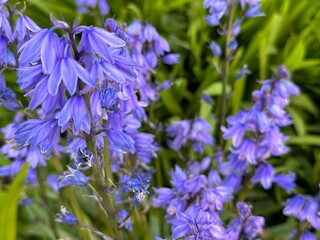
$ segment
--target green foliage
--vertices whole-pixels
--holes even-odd
[[[16,240],[17,228],[17,215],[18,201],[20,193],[24,186],[24,181],[26,177],[29,168],[29,164],[25,164],[22,168],[20,172],[14,181],[6,192],[0,191],[0,227],[1,225],[0,234],[0,239],[12,240]]]

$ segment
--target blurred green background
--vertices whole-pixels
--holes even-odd
[[[270,78],[280,64],[285,64],[291,72],[293,81],[301,88],[301,95],[293,98],[288,110],[294,122],[292,126],[283,130],[290,138],[287,143],[291,149],[290,153],[280,158],[270,160],[277,170],[286,171],[294,171],[298,177],[298,187],[296,192],[314,195],[318,194],[318,184],[320,180],[320,41],[320,0],[263,0],[262,9],[266,16],[247,20],[243,23],[238,39],[240,47],[237,51],[231,66],[231,80],[244,64],[248,64],[251,74],[235,82],[230,81],[228,87],[230,98],[228,105],[228,114],[233,114],[243,107],[251,105],[251,91],[259,87],[257,80]],[[212,39],[224,45],[224,39],[217,34],[217,29],[208,26],[204,19],[206,11],[203,7],[203,0],[143,0],[139,1],[117,0],[109,1],[111,10],[107,17],[114,17],[116,21],[129,24],[136,18],[142,19],[155,26],[158,31],[169,43],[173,52],[181,54],[180,63],[174,66],[161,66],[153,78],[160,82],[169,79],[174,79],[174,85],[170,90],[162,92],[160,102],[148,107],[152,114],[152,121],[168,123],[175,119],[193,118],[197,116],[204,117],[214,126],[216,115],[219,110],[218,100],[221,93],[221,76],[215,71],[212,61],[220,61],[213,57],[208,45]],[[102,223],[106,220],[100,219],[97,211],[92,211],[95,205],[82,197],[86,190],[64,189],[59,199],[51,191],[46,191],[48,202],[46,206],[40,204],[27,207],[19,207],[17,229],[19,239],[52,239],[48,214],[44,208],[54,213],[59,211],[59,204],[68,201],[73,211],[80,211],[84,222]],[[280,189],[273,189],[267,192],[257,187],[255,191],[248,193],[247,200],[255,203],[254,211],[256,215],[263,215],[266,219],[267,227],[264,235],[266,239],[284,239],[288,232],[296,227],[294,219],[285,217],[281,213],[283,207],[281,203],[287,198],[287,194]],[[77,14],[74,0],[26,0],[27,7],[26,14],[30,17],[41,27],[51,26],[49,17],[51,13],[56,17],[63,16],[71,25],[75,18],[80,19],[80,24],[103,26],[104,18],[99,16],[98,11],[87,15]],[[136,218],[136,225],[129,239],[153,239],[157,235],[164,237],[170,235],[170,229],[163,218],[163,210],[151,208],[148,215]],[[157,137],[164,146],[153,163],[157,171],[152,186],[169,186],[169,171],[178,161],[177,154],[166,148],[163,134],[159,133]],[[83,231],[74,227],[58,225],[61,236],[68,236],[72,239],[89,238]],[[14,114],[0,106],[0,127],[11,121]],[[6,76],[9,87],[13,88],[24,103],[23,94],[15,84],[16,76],[11,74]],[[213,97],[216,103],[213,107],[201,101],[201,94],[204,92]],[[40,193],[25,186],[23,193],[27,192],[37,199]],[[49,162],[48,167],[44,172],[56,171],[54,164]],[[5,165],[9,161],[0,156],[0,165]],[[7,178],[0,186],[11,180]],[[16,2],[9,0],[11,6]],[[140,214],[137,209],[136,215]]]

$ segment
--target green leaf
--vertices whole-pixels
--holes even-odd
[[[285,65],[292,71],[293,71],[299,68],[299,67],[303,61],[305,55],[306,49],[306,47],[304,41],[305,41],[303,37],[296,39],[294,38],[292,42],[291,40],[291,45],[289,44],[290,48],[286,46],[286,51],[287,55],[285,58]]]
[[[25,164],[20,171],[20,172],[14,181],[11,185],[3,198],[1,198],[0,213],[0,224],[1,228],[0,235],[0,239],[11,240],[16,240],[17,226],[16,228],[17,222],[17,210],[19,195],[24,185],[24,181],[26,177],[29,168],[29,164]]]
[[[173,91],[168,90],[160,93],[161,99],[164,104],[169,111],[173,114],[180,115],[183,113],[182,109],[179,104],[176,100],[176,98],[172,92]]]
[[[299,112],[299,111],[291,107],[288,107],[288,111],[292,118],[294,125],[295,129],[299,136],[302,136],[306,134],[306,130],[305,123],[303,118]]]
[[[304,135],[306,136],[292,137],[286,142],[289,145],[311,145],[320,146],[320,137],[317,135]]]
[[[208,95],[213,96],[221,95],[222,91],[222,83],[220,82],[216,82],[212,84],[204,90],[204,93]],[[230,87],[228,84],[226,88],[228,94],[230,91]]]
[[[315,116],[318,116],[319,114],[319,110],[318,108],[308,95],[301,93],[300,95],[296,96],[291,99],[292,105],[293,105],[301,109],[303,109],[307,111]]]

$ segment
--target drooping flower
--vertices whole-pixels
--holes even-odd
[[[67,224],[72,225],[78,224],[78,221],[75,215],[67,211],[65,207],[63,206],[61,206],[61,210],[60,208],[61,213],[57,213],[55,217],[55,219],[58,223],[59,222]]]
[[[15,134],[15,141],[22,146],[30,145],[30,149],[34,149],[38,146],[40,147],[41,153],[50,155],[53,145],[57,143],[59,139],[60,135],[60,130],[57,119],[51,118],[53,119],[46,120],[36,119],[32,119],[22,123],[15,126],[16,129]]]
[[[90,120],[89,115],[84,98],[82,97],[84,96],[76,95],[72,97],[71,97],[64,106],[62,110],[58,113],[56,117],[58,118],[58,124],[62,127],[62,131],[64,131],[68,128],[72,121],[72,127],[74,135],[78,135],[80,131],[83,131],[89,134],[90,132]]]

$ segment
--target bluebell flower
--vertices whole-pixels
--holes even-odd
[[[6,35],[10,42],[14,41],[13,40],[13,35],[12,31],[8,18],[9,18],[9,14],[7,10],[2,6],[0,6],[0,28]]]
[[[153,69],[157,66],[158,61],[157,56],[154,50],[149,50],[146,55],[145,58],[147,64]]]
[[[110,10],[110,7],[106,0],[98,0],[98,6],[99,6],[98,8],[100,12],[103,16],[108,14]]]
[[[160,36],[158,36],[158,38],[154,40],[154,48],[157,55],[162,55],[166,52],[170,52],[170,47],[166,40]]]
[[[48,92],[52,95],[56,95],[58,91],[60,83],[63,81],[64,86],[65,86],[72,96],[76,91],[78,83],[78,77],[85,83],[89,86],[94,87],[95,83],[90,77],[88,72],[74,59],[70,57],[65,57],[58,60],[57,61],[48,80]]]
[[[60,175],[59,181],[64,181],[62,180],[67,179],[70,183],[72,185],[79,187],[87,185],[88,181],[89,181],[87,177],[83,173],[78,170],[72,168],[68,166],[67,165],[68,170],[64,172],[64,173],[61,177]]]
[[[169,219],[174,218],[177,212],[182,212],[186,209],[186,205],[187,205],[186,201],[179,197],[177,197],[166,203],[166,205],[162,206],[165,207],[167,215],[165,216],[168,217]]]
[[[261,6],[260,4],[257,4],[250,6],[248,10],[245,13],[245,17],[250,18],[254,18],[260,16],[264,16],[266,15],[262,12],[261,11]]]
[[[204,9],[205,8],[209,8],[210,15],[207,15],[206,18],[207,23],[212,26],[217,26],[220,24],[220,20],[224,15],[226,12],[228,8],[228,4],[227,1],[223,0],[219,0],[215,1],[211,0],[205,0],[203,4]]]
[[[190,193],[194,195],[198,194],[202,189],[204,189],[207,184],[207,179],[204,175],[200,175],[188,179],[184,181],[183,185],[183,189],[182,191],[186,193]]]
[[[52,119],[46,120],[36,119],[32,119],[22,123],[15,126],[16,130],[15,135],[15,141],[19,144],[23,146],[30,145],[30,149],[34,149],[38,146],[40,147],[41,153],[50,155],[53,145],[57,143],[59,139],[60,135],[60,130],[57,119]]]
[[[162,57],[162,59],[163,63],[171,65],[178,64],[180,59],[180,54],[174,53],[169,53],[171,54],[167,54]]]
[[[15,92],[9,88],[6,87],[4,78],[2,74],[0,74],[0,106],[4,106],[7,109],[12,111],[16,111],[21,109],[21,105],[19,101],[17,100]]]
[[[148,193],[147,189],[148,189],[150,181],[146,179],[143,179],[138,175],[137,174],[135,178],[130,178],[126,180],[122,187],[126,192],[144,192]]]
[[[123,40],[118,37],[113,33],[111,33],[101,28],[93,27],[79,26],[73,31],[77,34],[82,32],[82,36],[78,48],[79,52],[84,51],[88,53],[93,55],[97,55],[106,60],[108,60],[112,63],[114,61],[111,55],[110,50],[108,46],[118,48],[124,47],[127,44]]]
[[[154,135],[146,133],[136,133],[133,139],[134,141],[134,146],[136,151],[135,153],[137,157],[140,161],[148,164],[149,162],[150,164],[151,159],[156,157],[157,156],[156,151],[160,150],[158,149],[160,148],[156,146],[154,142]]]
[[[317,238],[314,234],[309,231],[305,231],[305,232],[301,234],[300,240],[317,240]]]
[[[87,13],[88,11],[89,6],[90,8],[94,8],[96,5],[96,0],[76,0],[77,7],[77,11],[81,13]]]
[[[93,65],[90,71],[90,77],[93,79],[98,79],[103,80],[105,79],[110,82],[114,82],[118,84],[124,84],[127,82],[126,79],[126,75],[119,69],[115,66],[106,61],[99,60]]]
[[[202,206],[205,206],[205,201],[208,205],[208,207],[210,210],[217,211],[221,211],[223,208],[223,204],[232,200],[233,198],[232,193],[232,189],[228,186],[218,186],[210,188],[209,188],[205,191],[204,196],[202,200]]]
[[[22,167],[24,163],[24,161],[20,159],[16,159],[18,160],[12,162],[12,164],[5,166],[0,167],[0,177],[8,176],[12,176],[17,174],[20,170]]]
[[[239,116],[238,114],[235,118],[229,118],[227,119],[229,126],[229,128],[223,127],[220,129],[224,132],[223,136],[225,140],[226,139],[232,138],[232,142],[234,147],[239,147],[242,142],[245,135],[246,128],[244,122],[241,121],[237,116]]]
[[[156,29],[155,28],[155,27],[148,23],[146,23],[142,33],[143,35],[144,40],[149,41],[147,42],[152,42],[153,40],[158,38],[159,36],[159,35]]]
[[[247,219],[243,226],[243,231],[244,235],[248,237],[249,239],[252,238],[256,237],[262,230],[263,226],[265,225],[265,221],[263,217],[259,216],[252,216],[248,218]]]
[[[278,74],[281,79],[289,79],[291,78],[291,74],[290,73],[286,67],[285,65],[280,65],[278,68]]]
[[[251,217],[251,212],[252,206],[250,205],[245,204],[247,203],[242,202],[238,202],[237,204],[238,212],[242,219],[245,219],[249,217],[250,215]]]
[[[211,41],[209,45],[209,47],[213,54],[217,56],[218,57],[220,57],[222,55],[222,51],[220,45],[218,45],[215,41]]]
[[[214,102],[212,97],[204,93],[202,93],[201,98],[202,101],[208,104],[212,104]]]
[[[24,63],[27,64],[35,62],[41,60],[42,69],[43,73],[47,74],[51,74],[55,66],[57,60],[57,56],[59,56],[61,49],[61,45],[60,44],[58,35],[52,30],[47,29],[43,29],[36,32],[31,39],[26,42],[21,46],[19,50],[21,53],[19,59],[20,63]]]
[[[71,97],[64,106],[62,110],[56,116],[58,119],[58,124],[62,127],[62,131],[65,131],[69,126],[72,120],[72,128],[74,135],[78,135],[81,130],[89,134],[90,132],[90,120],[89,115],[84,98],[80,95],[76,95],[76,96]]]
[[[207,23],[211,26],[218,26],[220,22],[220,19],[215,15],[208,15],[204,17],[206,18],[205,19]]]
[[[158,189],[154,189],[156,195],[152,202],[155,207],[163,207],[167,205],[174,197],[174,191],[170,188],[156,188]]]
[[[32,20],[27,16],[22,14],[21,12],[18,12],[20,16],[17,20],[15,30],[13,34],[13,38],[17,38],[20,41],[24,40],[25,37],[29,37],[30,36],[28,31],[35,33],[39,31],[40,29],[40,27]]]
[[[121,188],[123,191],[127,193],[132,192],[133,194],[131,201],[135,206],[140,205],[145,198],[148,193],[149,195],[148,189],[150,181],[149,179],[143,179],[138,175],[135,176],[137,177],[127,179],[123,184]]]
[[[188,239],[225,239],[225,232],[224,228],[217,223],[211,216],[208,212],[203,211],[200,207],[195,205],[191,205],[185,212],[177,212],[175,219],[169,220],[172,225],[172,238],[175,239],[185,238]]]
[[[118,130],[112,129],[108,129],[106,133],[107,135],[110,149],[111,149],[116,152],[121,154],[130,153],[134,153],[135,151],[134,142],[132,138],[130,136],[123,132]]]
[[[296,186],[295,181],[296,177],[295,173],[291,172],[288,174],[279,174],[274,177],[274,182],[279,186],[287,191],[287,193],[290,193]]]
[[[164,83],[163,81],[159,87],[159,91],[164,91],[170,89],[173,85],[173,80],[171,79],[167,79],[169,80],[165,80]]]
[[[236,18],[233,23],[232,28],[232,34],[233,36],[237,36],[239,34],[241,27],[241,20],[240,18]]]
[[[110,10],[110,8],[106,0],[76,0],[77,10],[78,12],[83,13],[88,13],[90,9],[91,10],[92,10],[97,7],[99,10],[102,16],[104,16],[108,14]]]
[[[302,215],[302,210],[305,204],[305,199],[300,195],[295,195],[295,196],[287,200],[285,204],[284,203],[285,207],[283,210],[283,214],[289,216],[287,215],[292,215],[296,217],[297,219],[301,220],[305,219],[305,216]]]
[[[302,217],[306,219],[312,226],[314,228],[319,231],[320,229],[320,225],[319,206],[319,200],[314,198],[309,198],[307,202],[305,204],[301,213]]]
[[[60,208],[61,213],[56,214],[55,219],[58,223],[59,222],[67,224],[72,225],[78,224],[78,221],[75,215],[67,211],[65,207],[61,206],[61,210]]]
[[[59,192],[59,188],[60,189],[58,177],[57,177],[54,175],[49,175],[46,180],[46,182],[51,188],[54,192]]]
[[[256,164],[257,162],[257,154],[256,154],[258,149],[256,148],[258,147],[256,143],[251,139],[245,139],[237,149],[231,149],[231,152],[235,154],[239,154],[242,157],[246,159],[246,161],[250,163],[251,164]]]
[[[239,0],[240,4],[242,9],[244,9],[247,3],[249,6],[250,6],[258,4],[261,0]]]
[[[284,143],[288,138],[281,133],[279,127],[275,125],[271,125],[270,128],[270,129],[266,134],[266,144],[268,144],[268,146],[272,155],[277,156],[283,155],[289,151],[289,148],[285,146],[285,143]]]
[[[255,173],[251,180],[254,183],[260,182],[264,189],[270,189],[274,180],[275,171],[271,164],[265,163],[263,163],[257,168]]]
[[[77,168],[77,169],[82,170],[88,170],[93,164],[94,158],[92,152],[91,152],[87,150],[83,150],[80,148],[78,148],[76,154],[75,164]]]
[[[244,64],[244,65],[237,74],[236,76],[236,80],[237,80],[250,73],[249,69],[247,64]]]
[[[190,121],[188,120],[182,120],[184,121],[177,122],[167,127],[167,135],[170,137],[174,137],[174,139],[169,141],[168,144],[171,148],[175,150],[179,150],[183,145],[185,145],[188,139],[188,135],[190,130]]]
[[[118,27],[116,22],[113,18],[109,18],[105,21],[104,25],[107,31],[110,32],[116,32],[116,31]]]
[[[232,38],[228,44],[228,48],[232,51],[236,50],[238,47],[238,43],[236,39],[234,38]]]
[[[254,238],[261,232],[265,222],[264,218],[260,216],[253,216],[251,210],[252,207],[243,202],[238,202],[237,204],[238,212],[240,216],[241,217],[237,218],[230,223],[229,224],[227,229],[227,233],[228,239],[236,239],[247,238],[251,239]]]
[[[118,225],[120,222],[121,224],[123,220],[128,216],[128,212],[127,211],[122,209],[122,211],[121,209],[118,213]],[[129,231],[132,231],[132,222],[131,218],[129,218],[125,221],[124,225],[125,229]]]
[[[30,198],[27,198],[20,200],[18,204],[20,206],[28,206],[34,204],[34,199]]]

